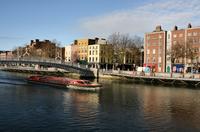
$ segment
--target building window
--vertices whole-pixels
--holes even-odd
[[[191,36],[191,33],[188,33],[188,36]]]
[[[196,48],[195,47],[194,52],[198,53],[200,51],[198,50],[200,49]]]
[[[173,44],[177,44],[177,41],[173,41]]]
[[[157,53],[156,52],[155,48],[154,50],[153,48],[153,54]]]
[[[150,52],[149,48],[147,51],[147,54],[151,53]]]
[[[92,62],[94,62],[94,57],[92,57]]]
[[[96,56],[96,61],[97,63],[98,59]]]
[[[197,44],[198,40],[197,39],[193,39],[193,44]]]
[[[156,61],[155,57],[153,57],[153,63],[157,62]]]
[[[168,39],[170,39],[170,34],[168,34]]]
[[[150,60],[150,57],[147,57],[147,61],[149,64]]]
[[[91,62],[91,57],[89,57],[89,62]]]
[[[91,49],[89,52],[89,55],[91,55]]]
[[[159,63],[161,63],[161,57],[159,57]]]
[[[197,32],[193,32],[193,36],[197,36]]]
[[[175,38],[178,36],[175,34],[172,36]]]

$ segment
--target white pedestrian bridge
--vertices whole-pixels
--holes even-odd
[[[88,65],[85,65],[77,63],[69,63],[63,62],[60,60],[51,59],[37,58],[13,58],[11,59],[0,59],[0,64],[3,65],[9,65],[26,64],[30,65],[32,64],[41,66],[52,67],[63,69],[67,71],[80,74],[82,76],[88,76],[95,77],[94,72],[90,70],[87,66]]]

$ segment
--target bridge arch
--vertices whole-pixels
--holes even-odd
[[[4,59],[6,60],[0,60],[0,64],[8,64],[6,65],[11,64],[33,64],[42,66],[46,66],[58,68],[62,69],[75,73],[80,74],[80,76],[91,77],[95,77],[95,76],[94,72],[89,69],[85,67],[84,69],[84,67],[80,67],[80,65],[69,63],[61,63],[61,61],[49,60],[34,60],[28,59],[30,60],[25,59],[21,59],[17,60],[16,59],[8,60]]]

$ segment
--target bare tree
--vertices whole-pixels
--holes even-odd
[[[61,42],[60,42],[55,39],[53,39],[52,42],[53,43],[55,44],[55,59],[62,59],[63,57],[62,58],[62,53]]]
[[[176,62],[179,62],[179,60],[185,57],[185,46],[179,43],[174,44],[172,45],[171,50],[169,50],[167,54],[170,55],[172,65],[173,64]]]
[[[20,46],[16,47],[15,47],[12,52],[13,56],[19,58],[21,58],[25,52],[25,48]]]
[[[126,59],[127,55],[131,56],[134,61],[134,63],[139,64],[140,62],[140,48],[141,48],[143,43],[143,39],[141,37],[137,36],[132,37],[128,34],[112,33],[108,38],[108,42],[111,44],[113,44],[114,51],[113,62],[115,63],[122,64],[126,64]]]
[[[171,78],[172,76],[173,66],[175,63],[179,63],[181,59],[183,64],[183,62],[185,57],[185,48],[184,44],[182,44],[178,42],[177,43],[172,45],[171,49],[168,51],[167,50],[167,55],[171,56],[169,58],[171,61]]]
[[[193,42],[190,38],[186,43],[186,48],[185,53],[186,51],[185,56],[186,54],[186,59],[189,59],[191,64],[194,66],[195,65],[194,62],[195,64],[194,60],[198,55],[198,53],[196,49],[195,48],[194,46],[193,48]]]

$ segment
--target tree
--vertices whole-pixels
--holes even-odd
[[[62,56],[62,52],[61,43],[55,39],[51,41],[53,42],[52,43],[56,44],[55,45],[55,59],[62,59],[63,57]]]
[[[172,65],[173,64],[176,62],[179,62],[180,59],[184,59],[185,55],[185,46],[183,44],[177,43],[175,44],[173,44],[171,48],[172,49],[168,51],[168,55],[170,55]]]
[[[173,65],[176,63],[174,62],[179,62],[180,58],[181,59],[183,63],[183,59],[185,58],[185,46],[182,44],[178,42],[177,43],[172,45],[171,49],[168,51],[167,50],[167,55],[171,57],[168,58],[171,60],[171,76],[172,78]]]
[[[198,49],[197,47],[197,51],[194,46],[193,48],[193,42],[190,38],[186,43],[186,48],[185,53],[186,51],[185,56],[186,54],[186,59],[189,59],[191,64],[194,66],[194,62],[195,64],[194,60],[194,58],[195,60],[198,55],[198,51],[197,53]],[[198,67],[197,65],[196,69]]]
[[[182,64],[183,62],[184,64],[184,59],[189,59],[191,60],[191,64],[195,65],[194,64],[194,61],[193,61],[197,56],[198,55],[194,47],[193,48],[193,44],[192,40],[189,39],[186,43],[187,44],[178,42],[175,44],[173,44],[170,51],[168,51],[168,55],[170,56],[171,60],[171,65],[172,63],[171,69],[171,73],[172,71],[173,66],[175,63],[179,63],[181,59]],[[172,74],[171,75],[172,77]]]
[[[25,48],[20,46],[14,48],[12,53],[14,57],[20,58],[24,56],[23,55],[25,52]]]
[[[128,34],[112,33],[108,38],[108,43],[113,44],[114,53],[113,60],[114,63],[122,64],[126,64],[127,54],[131,54],[130,55],[133,60],[133,63],[137,63],[135,64],[138,65],[140,64],[140,54],[141,56],[140,48],[141,48],[143,43],[143,39],[142,38],[138,36],[134,36],[132,37]]]

